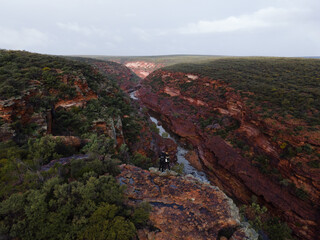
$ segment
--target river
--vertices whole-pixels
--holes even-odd
[[[207,178],[205,173],[200,171],[199,171],[193,167],[185,157],[185,155],[188,151],[188,150],[182,147],[177,140],[166,131],[156,118],[153,117],[149,115],[150,119],[156,126],[159,130],[160,137],[161,135],[162,137],[164,133],[178,145],[177,152],[176,157],[177,155],[177,161],[178,163],[182,163],[184,166],[184,173],[193,175],[196,178],[205,183],[210,183],[210,182]],[[135,94],[136,91],[130,93],[130,97],[134,100],[138,100],[138,99]]]

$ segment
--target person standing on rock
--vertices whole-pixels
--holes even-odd
[[[164,151],[163,150],[160,154],[159,159],[159,171],[161,170],[163,172],[165,168],[165,157],[166,155]]]
[[[170,160],[167,152],[162,151],[159,158],[159,172],[161,169],[162,173],[167,167],[170,171]]]
[[[165,170],[167,167],[170,171],[170,158],[168,152],[165,152]]]

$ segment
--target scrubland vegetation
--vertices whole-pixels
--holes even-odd
[[[295,117],[304,119],[311,125],[320,125],[320,96],[320,60],[311,59],[269,58],[229,58],[227,59],[221,59],[199,64],[181,64],[170,66],[164,69],[178,72],[195,73],[203,76],[207,76],[217,80],[222,80],[228,83],[235,89],[240,91],[242,95],[249,98],[248,103],[254,105],[261,105],[260,111],[271,116],[278,114],[284,116],[290,114]]]
[[[30,92],[34,92],[30,96],[24,99],[26,109],[45,117],[48,111],[53,113],[52,135],[39,132],[36,123],[29,121],[14,114],[10,121],[0,118],[0,127],[6,127],[15,132],[10,140],[0,142],[0,238],[19,239],[132,239],[136,234],[136,229],[145,226],[148,220],[149,205],[144,203],[137,207],[131,207],[125,204],[124,188],[116,182],[115,177],[119,172],[118,165],[124,162],[150,164],[150,158],[133,155],[128,147],[123,147],[122,152],[116,149],[115,140],[102,131],[93,128],[95,121],[117,121],[120,117],[124,138],[129,142],[135,142],[141,128],[139,118],[127,99],[112,79],[101,75],[89,65],[57,57],[14,51],[0,51],[0,100],[19,101]],[[73,99],[78,95],[75,81],[80,81],[96,94],[98,98],[88,100],[85,107],[53,108],[58,101]],[[77,147],[66,145],[60,136],[76,136],[84,143]],[[57,160],[55,164],[49,164],[53,160]]]

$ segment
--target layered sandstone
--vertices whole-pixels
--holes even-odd
[[[117,178],[120,184],[126,186],[125,194],[128,198],[129,205],[135,205],[143,201],[149,202],[152,207],[150,214],[150,220],[153,230],[147,229],[143,229],[138,232],[139,239],[143,240],[148,239],[162,240],[177,239],[200,239],[222,239],[225,237],[232,239],[257,239],[257,234],[250,228],[246,225],[240,223],[239,211],[231,199],[216,187],[199,182],[191,176],[179,177],[173,172],[162,173],[153,168],[148,171],[129,165],[121,165],[121,173]],[[224,235],[227,229],[230,235]]]
[[[131,69],[125,66],[112,62],[96,61],[92,60],[92,65],[96,67],[99,71],[101,73],[109,77],[111,76],[115,80],[122,90],[127,92],[130,91],[135,90],[139,83],[140,79],[140,75]],[[137,74],[138,76],[134,75]]]
[[[124,65],[129,68],[134,72],[141,78],[143,79],[147,77],[149,74],[158,69],[164,66],[163,64],[159,64],[151,62],[141,61],[127,61],[129,62],[125,62]]]
[[[284,219],[299,237],[307,239],[316,239],[319,226],[320,184],[320,170],[307,166],[307,162],[311,160],[311,156],[301,153],[290,159],[281,156],[290,150],[288,146],[298,147],[308,143],[312,146],[315,151],[319,151],[319,131],[310,132],[295,136],[289,133],[295,128],[304,124],[296,120],[272,119],[263,119],[245,104],[244,99],[224,82],[206,77],[181,73],[175,73],[158,70],[145,79],[138,93],[139,98],[146,106],[159,115],[163,124],[185,142],[193,146],[198,157],[191,157],[191,164],[200,170],[205,171],[212,183],[220,187],[223,191],[244,203],[249,203],[252,195],[256,195],[274,214],[279,215]],[[256,160],[255,156],[265,156],[268,161],[266,166]],[[233,142],[242,140],[247,146],[245,150],[239,148]],[[303,191],[307,194],[307,198],[296,193]]]

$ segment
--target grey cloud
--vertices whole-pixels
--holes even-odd
[[[249,14],[238,16],[231,16],[224,19],[211,21],[205,20],[201,20],[196,23],[192,23],[185,27],[181,28],[178,32],[184,34],[214,33],[218,33],[238,31],[243,30],[252,30],[260,28],[286,26],[290,25],[290,20],[294,19],[295,15],[308,12],[304,10],[298,9],[286,9],[270,7],[268,8],[262,9],[248,15]]]
[[[26,28],[16,29],[1,27],[0,25],[0,46],[5,46],[8,48],[14,48],[25,49],[38,47],[47,45],[49,38],[46,34],[36,29],[32,28]]]
[[[320,55],[320,18],[318,13],[320,9],[320,2],[316,0],[224,0],[164,0],[160,1],[140,0],[58,0],[54,1],[44,0],[0,0],[0,5],[3,10],[0,16],[0,48],[19,49],[54,54],[85,54],[130,55],[182,54],[261,55],[292,56]]]

